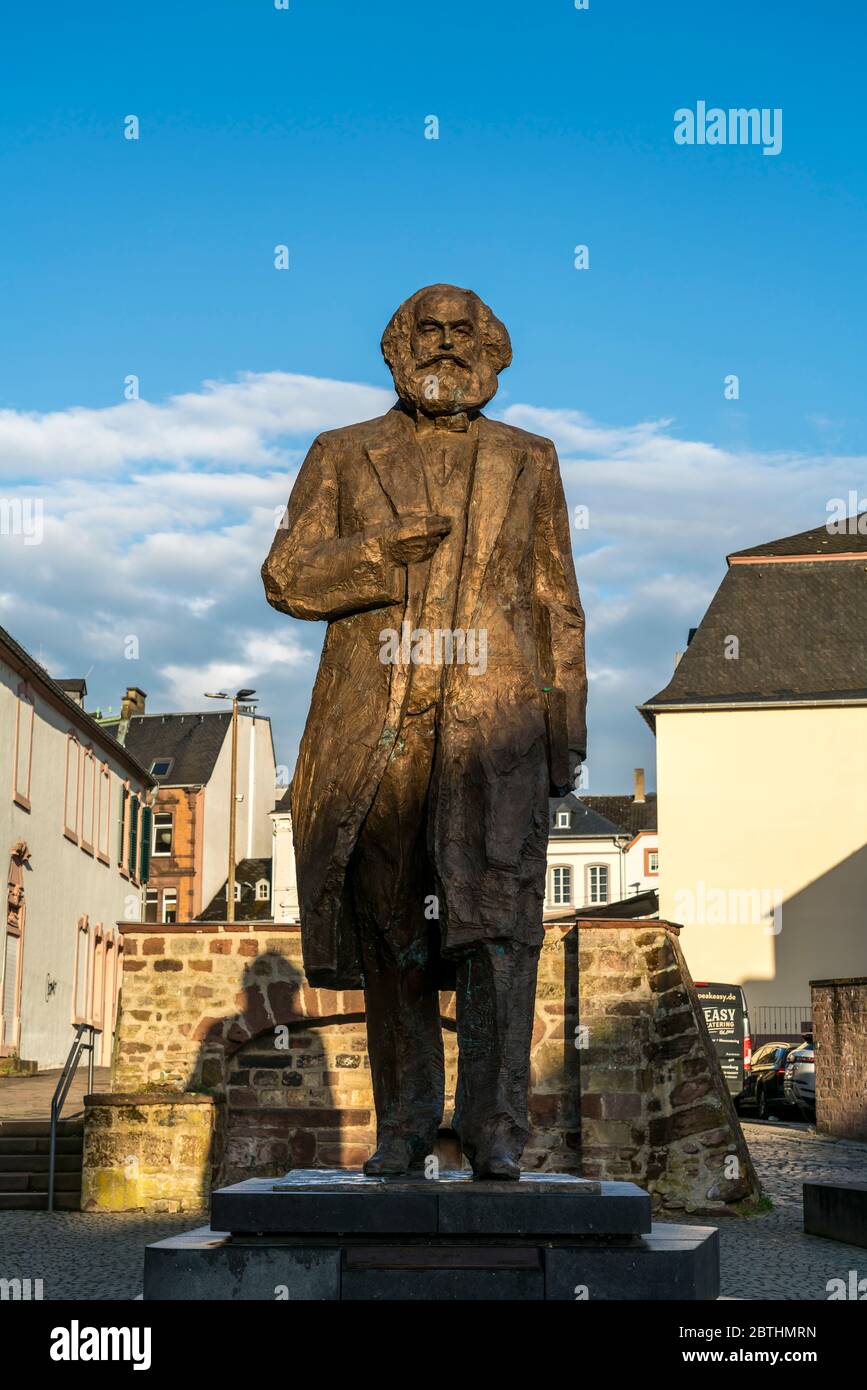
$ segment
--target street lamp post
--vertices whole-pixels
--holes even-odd
[[[230,796],[228,846],[227,892],[226,919],[227,923],[235,923],[235,873],[236,863],[235,856],[236,834],[237,792],[237,755],[238,711],[239,702],[248,702],[255,693],[253,689],[242,688],[233,697],[224,692],[211,693],[205,692],[206,698],[232,700],[232,710]]]

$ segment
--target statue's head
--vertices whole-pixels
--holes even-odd
[[[474,292],[443,283],[419,289],[398,308],[383,333],[381,344],[383,355],[392,373],[396,391],[403,402],[428,415],[445,415],[481,409],[496,393],[498,373],[511,363],[511,343],[505,326]]]

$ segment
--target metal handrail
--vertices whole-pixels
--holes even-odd
[[[92,1093],[93,1085],[95,1042],[102,1030],[90,1024],[82,1023],[75,1026],[75,1036],[52,1098],[49,1159],[48,1194],[48,1212],[54,1212],[54,1200],[57,1132],[59,1118],[83,1052],[88,1052],[88,1093]],[[89,1041],[84,1041],[84,1034],[89,1034]]]

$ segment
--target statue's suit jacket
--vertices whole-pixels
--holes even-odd
[[[571,551],[569,520],[553,442],[480,416],[454,628],[487,630],[487,670],[477,675],[469,664],[446,667],[428,819],[428,848],[435,870],[443,953],[447,957],[487,939],[540,942],[548,832],[549,760],[552,736],[582,755],[586,746],[584,624]],[[292,786],[291,800],[305,970],[311,984],[338,989],[359,987],[360,977],[347,864],[400,730],[411,687],[412,665],[383,664],[380,658],[382,631],[417,627],[430,562],[396,566],[383,552],[381,536],[400,514],[428,512],[423,467],[413,420],[399,404],[383,417],[319,435],[305,458],[262,573],[271,605],[299,619],[326,620],[328,628]],[[560,723],[553,727],[546,713],[549,687],[562,689]]]

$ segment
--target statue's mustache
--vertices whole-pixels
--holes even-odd
[[[443,352],[416,363],[417,370],[421,370],[443,361],[452,362],[469,370],[472,369],[472,364],[460,355],[452,353],[447,353]]]

